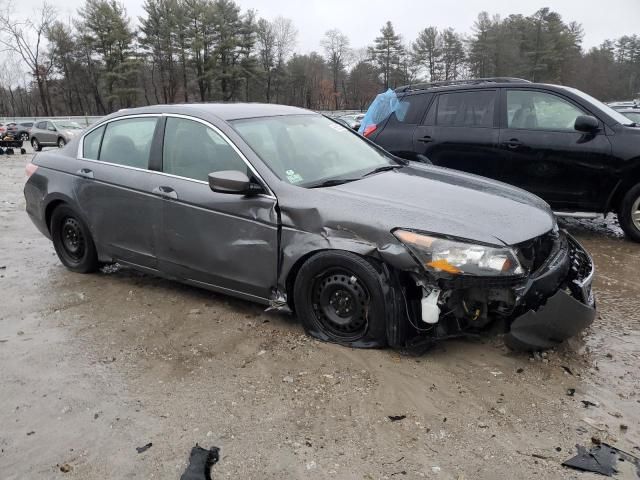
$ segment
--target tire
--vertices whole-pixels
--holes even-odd
[[[59,148],[63,148],[66,144],[64,138],[60,137],[57,142],[58,149]]]
[[[19,137],[19,141],[20,140],[24,142],[30,141],[29,140],[29,134],[25,132],[22,132]]]
[[[640,242],[640,184],[637,184],[628,191],[622,199],[618,213],[618,218],[620,225],[628,237],[633,241]]]
[[[294,304],[297,315],[308,334],[323,341],[359,348],[379,348],[387,345],[386,324],[388,318],[395,318],[395,303],[386,301],[385,292],[389,290],[390,282],[383,270],[378,271],[370,262],[355,254],[343,251],[325,251],[312,256],[301,268],[296,278],[294,286]]]
[[[89,229],[79,216],[73,209],[66,205],[61,205],[54,209],[51,217],[50,230],[55,250],[60,260],[69,270],[79,273],[88,273],[95,272],[99,267],[97,252]]]
[[[32,138],[31,141],[32,149],[33,147],[34,151],[38,152],[42,151],[42,146],[36,138]]]

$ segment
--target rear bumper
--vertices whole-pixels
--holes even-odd
[[[513,320],[505,340],[510,347],[521,350],[537,350],[550,348],[575,335],[592,323],[596,315],[595,300],[592,290],[592,283],[595,271],[591,257],[573,237],[567,235],[568,248],[565,254],[569,260],[554,262],[548,271],[532,282],[528,292],[537,290],[537,283],[548,284],[551,279],[562,273],[559,284],[554,293],[536,307],[524,312]]]

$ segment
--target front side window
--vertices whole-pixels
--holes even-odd
[[[53,123],[51,122],[46,122],[46,128],[50,131],[56,131],[56,129]]]
[[[437,118],[437,126],[443,126],[468,127],[480,127],[491,128],[494,124],[494,113],[495,109],[496,91],[484,91],[461,92],[442,94],[438,97]]]
[[[163,151],[163,171],[170,174],[202,181],[208,181],[208,175],[214,172],[234,170],[243,172],[249,176],[249,171],[246,163],[226,140],[214,130],[199,122],[186,119],[169,117],[166,122]]]
[[[231,121],[233,126],[251,148],[279,178],[291,184],[306,187],[317,186],[323,182],[331,180],[352,180],[361,178],[364,174],[382,166],[399,166],[382,151],[372,146],[364,139],[347,128],[319,115],[288,115],[275,117],[266,117]]]
[[[99,160],[120,165],[146,169],[148,164],[152,141],[157,121],[156,117],[140,117],[113,121],[107,124],[99,154]]]
[[[508,128],[517,129],[574,131],[575,120],[579,116],[584,115],[583,111],[576,106],[558,96],[538,91],[507,90],[507,120]]]
[[[83,158],[89,159],[98,160],[100,145],[105,127],[103,126],[94,130],[88,134],[84,137],[83,146]]]
[[[36,128],[39,129],[43,130],[46,129],[46,122],[40,122],[36,124]]]

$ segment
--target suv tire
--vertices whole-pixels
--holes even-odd
[[[31,144],[34,151],[38,152],[42,151],[42,147],[38,140],[36,138],[32,138],[31,140]]]
[[[640,184],[637,184],[628,191],[623,198],[618,211],[618,218],[620,225],[628,237],[636,242],[640,242]]]

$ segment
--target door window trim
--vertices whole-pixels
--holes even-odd
[[[166,176],[201,184],[208,185],[208,182],[181,176],[171,174],[160,171],[150,169],[151,159],[149,162],[149,166],[145,169],[137,167],[127,166],[99,160],[84,158],[84,141],[85,137],[95,130],[104,126],[106,131],[106,125],[115,121],[137,118],[152,117],[170,117],[186,119],[198,122],[210,128],[216,133],[220,135],[223,140],[227,142],[240,157],[262,185],[266,189],[267,193],[258,195],[277,200],[276,195],[268,184],[249,161],[243,153],[228,136],[217,127],[208,121],[188,115],[175,113],[150,113],[148,114],[135,114],[116,117],[99,123],[94,126],[83,134],[79,141],[78,148],[77,158],[81,160],[128,169],[148,172],[153,174]],[[162,135],[164,143],[164,130]]]
[[[532,92],[541,93],[557,97],[581,111],[583,115],[587,115],[592,116],[597,119],[600,125],[600,129],[602,130],[602,122],[599,117],[592,113],[580,104],[565,96],[554,91],[536,88],[503,87],[501,97],[500,128],[504,130],[529,131],[564,133],[582,133],[575,130],[563,129],[537,128],[523,128],[509,127],[508,122],[508,92],[511,91]]]

